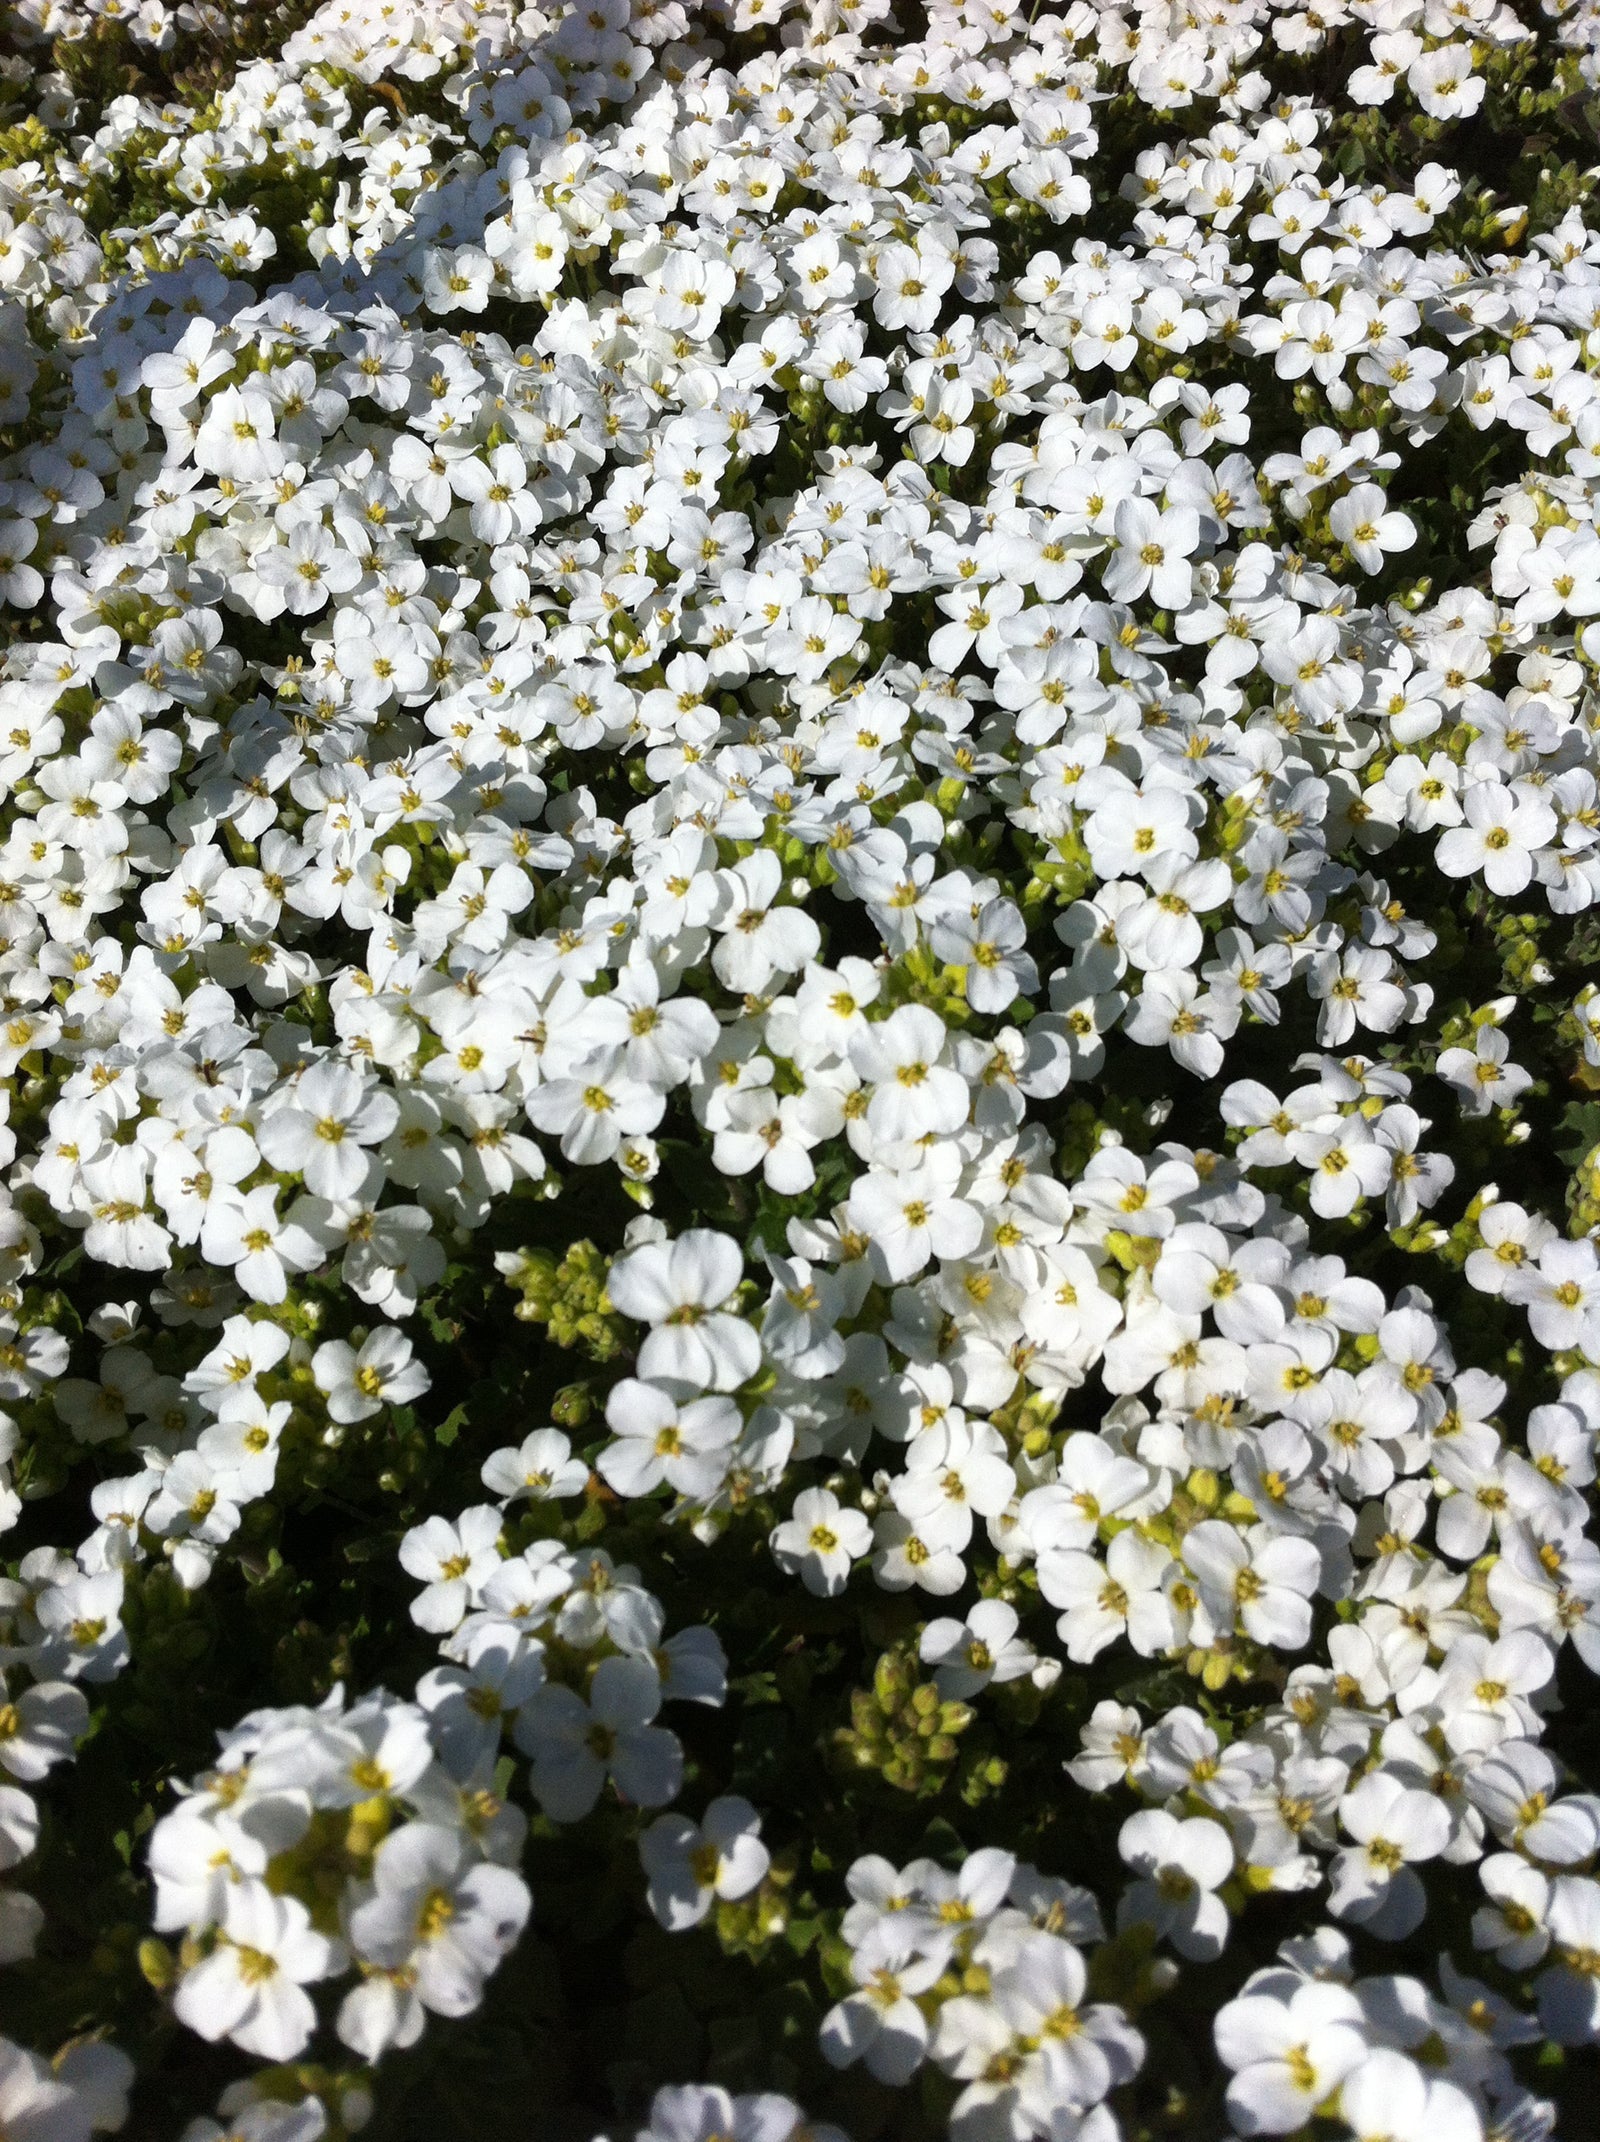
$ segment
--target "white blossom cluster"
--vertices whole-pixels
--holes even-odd
[[[1097,2142],[1118,2132],[1101,2102],[1113,2087],[1136,2073],[1144,2057],[1144,2043],[1119,2006],[1084,2000],[1088,1980],[1081,1946],[1105,1935],[1093,1894],[1018,1863],[1012,1855],[988,1848],[971,1855],[954,1876],[929,1860],[898,1870],[876,1856],[858,1861],[849,1872],[851,1903],[841,1924],[857,1989],[832,2008],[821,2029],[824,2054],[837,2067],[861,2060],[880,2081],[903,2085],[928,2057],[966,2085],[951,2108],[952,2133],[1066,2134]]]
[[[0,169],[0,593],[15,624],[0,673],[0,1529],[65,1483],[79,1509],[0,1580],[0,1872],[36,1850],[39,1787],[133,1657],[123,1607],[153,1568],[198,1593],[315,1453],[431,1394],[415,1331],[454,1262],[476,1258],[542,1316],[538,1257],[474,1240],[600,1182],[634,1201],[591,1306],[626,1357],[593,1424],[537,1425],[480,1464],[490,1498],[406,1529],[398,1557],[443,1660],[416,1683],[218,1721],[220,1751],[148,1838],[153,1930],[178,1940],[171,2012],[200,2036],[280,2064],[320,2028],[365,2063],[472,2009],[536,1904],[518,1867],[526,1829],[622,1802],[639,1816],[640,1901],[672,1932],[766,1891],[768,1815],[741,1794],[693,1792],[663,1703],[724,1705],[731,1663],[713,1626],[668,1629],[653,1573],[586,1542],[565,1511],[644,1503],[709,1557],[762,1519],[774,1599],[876,1588],[927,1603],[916,1650],[946,1700],[1052,1689],[1107,1654],[1192,1676],[1196,1702],[1099,1701],[1060,1791],[1136,1794],[1102,1898],[989,1847],[950,1867],[857,1858],[831,1900],[850,1980],[821,2025],[823,2059],[899,2087],[930,2063],[975,2142],[1109,2142],[1146,2045],[1126,2003],[1091,1992],[1091,1948],[1145,1957],[1144,2000],[1225,1954],[1253,1898],[1300,1892],[1322,1925],[1219,2008],[1215,2045],[1237,2134],[1292,2133],[1319,2111],[1365,2142],[1548,2133],[1516,2048],[1600,2044],[1600,1806],[1545,1745],[1564,1650],[1599,1671],[1600,1257],[1583,1215],[1525,1205],[1444,1148],[1481,1132],[1514,1190],[1547,928],[1600,905],[1600,240],[1576,205],[1540,222],[1440,159],[1391,188],[1340,156],[1329,106],[1276,81],[1354,24],[1353,108],[1467,123],[1537,47],[1575,95],[1600,82],[1594,9],[1529,22],[1501,0],[1252,0],[1180,13],[940,0],[903,36],[883,0],[604,0],[571,10],[331,3],[193,111],[45,83],[39,150]],[[0,2043],[0,2130],[62,2142],[120,2123],[132,2066],[103,2042],[44,2056]],[[1437,914],[1413,916],[1389,878],[1422,864],[1464,914],[1515,918],[1516,987],[1456,1005]],[[1437,1981],[1359,1974],[1350,1942],[1414,1937],[1447,1870],[1472,1899],[1471,1946],[1530,2006],[1440,1960]],[[652,2142],[821,2135],[789,2099],[688,2088],[656,2099]],[[33,33],[72,45],[115,19],[157,51],[208,12],[25,0]],[[748,1235],[661,1218],[675,1153],[772,1224]],[[334,2113],[244,2094],[188,2133],[314,2142]],[[1492,1374],[1440,1303],[1464,1289],[1512,1313],[1518,1375]],[[1446,441],[1464,469],[1454,545],[1434,542],[1406,468]],[[1100,198],[1089,176],[1129,112],[1171,120]],[[41,1907],[3,1887],[0,1962],[35,1954]],[[1563,1013],[1573,1062],[1600,1072],[1600,1011],[1589,987]],[[1269,1695],[1247,1727],[1220,1732],[1202,1701],[1254,1678]],[[139,186],[161,211],[96,226],[89,203]],[[1367,1277],[1372,1242],[1415,1258],[1409,1284]],[[305,202],[292,227],[254,203],[268,181]],[[1102,1107],[1130,1063],[1161,1098]]]

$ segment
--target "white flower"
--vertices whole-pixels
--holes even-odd
[[[943,1616],[927,1623],[918,1642],[922,1661],[932,1666],[942,1698],[965,1700],[993,1682],[1005,1683],[1036,1672],[1040,1662],[1026,1641],[1017,1636],[1018,1618],[1016,1610],[1001,1600],[982,1600],[970,1610],[963,1621]]]
[[[1556,834],[1555,814],[1541,797],[1519,796],[1496,780],[1478,781],[1466,789],[1461,803],[1466,823],[1444,832],[1435,851],[1438,868],[1452,878],[1481,872],[1490,890],[1504,897],[1514,897],[1526,888],[1534,875],[1534,857]]]
[[[938,316],[940,298],[954,280],[954,268],[946,255],[931,249],[924,254],[918,247],[897,243],[879,247],[870,261],[875,287],[872,312],[880,325],[888,329],[927,329]]]
[[[702,1390],[731,1391],[755,1373],[761,1356],[756,1331],[725,1309],[743,1277],[743,1259],[731,1238],[706,1230],[691,1230],[670,1244],[652,1242],[615,1260],[607,1277],[607,1293],[620,1313],[652,1326],[638,1354],[638,1368],[643,1377]]]
[[[39,1781],[56,1764],[70,1758],[89,1726],[89,1708],[80,1690],[65,1682],[39,1681],[0,1702],[0,1767],[27,1784]]]
[[[1213,2024],[1217,2053],[1234,2073],[1227,2092],[1227,2110],[1242,2135],[1287,2134],[1301,2127],[1368,2056],[1364,2012],[1355,1994],[1345,1987],[1311,1981],[1300,1985],[1285,1999],[1272,1992],[1246,1993],[1221,2008]]]
[[[257,387],[228,386],[208,402],[204,419],[195,437],[193,451],[197,466],[241,483],[278,475],[286,455],[276,439],[274,414],[268,397]]]
[[[544,1646],[522,1635],[514,1619],[501,1620],[490,1608],[469,1633],[462,1632],[451,1646],[451,1655],[462,1663],[435,1668],[417,1683],[416,1700],[444,1761],[458,1777],[481,1775],[497,1755],[504,1726],[545,1680]]]
[[[718,978],[730,989],[754,996],[765,990],[774,975],[798,971],[817,955],[821,940],[817,923],[798,907],[774,905],[783,880],[781,861],[771,850],[761,849],[722,874],[722,893],[714,923],[720,933],[711,961]]]
[[[1119,1924],[1148,1923],[1186,1957],[1206,1961],[1220,1954],[1227,1941],[1229,1922],[1228,1908],[1215,1892],[1234,1870],[1234,1851],[1226,1829],[1205,1817],[1183,1819],[1153,1808],[1131,1816],[1122,1824],[1117,1844],[1122,1857],[1139,1878],[1124,1891],[1119,1908]]]
[[[1546,1921],[1551,1894],[1550,1880],[1516,1853],[1498,1853],[1479,1862],[1478,1876],[1489,1902],[1473,1913],[1472,1932],[1474,1948],[1492,1952],[1507,1970],[1526,1971],[1541,1962],[1549,1949],[1551,1936]]]
[[[70,2086],[55,2077],[51,2065],[35,2054],[0,2037],[0,2120],[26,2142],[53,2142],[89,2131]]]
[[[1502,1290],[1507,1298],[1525,1307],[1534,1337],[1552,1350],[1574,1346],[1588,1352],[1592,1343],[1600,1346],[1600,1268],[1593,1245],[1588,1239],[1572,1242],[1548,1238],[1539,1249],[1537,1265],[1524,1262],[1506,1280]]]
[[[1312,1617],[1311,1601],[1320,1579],[1320,1557],[1309,1541],[1274,1533],[1264,1526],[1253,1526],[1247,1535],[1218,1520],[1206,1520],[1183,1536],[1183,1560],[1197,1581],[1206,1607],[1220,1630],[1228,1632],[1237,1624],[1255,1641],[1278,1649],[1299,1650],[1309,1641]]]
[[[607,1483],[624,1497],[645,1496],[664,1483],[680,1494],[699,1500],[709,1499],[721,1485],[743,1424],[738,1408],[727,1398],[708,1397],[684,1403],[676,1402],[662,1386],[627,1378],[614,1387],[607,1401],[606,1418],[617,1439],[600,1452],[595,1466]]]
[[[796,1497],[789,1520],[774,1529],[769,1543],[779,1566],[801,1576],[808,1590],[825,1597],[844,1588],[852,1562],[867,1554],[872,1535],[871,1523],[860,1511],[844,1508],[829,1489],[809,1488]]]
[[[961,1175],[959,1159],[948,1147],[934,1146],[919,1164],[896,1174],[873,1172],[860,1179],[852,1190],[850,1208],[853,1221],[871,1241],[875,1259],[890,1282],[914,1278],[932,1259],[957,1260],[976,1248],[982,1236],[982,1218],[974,1206],[955,1194]]]
[[[304,1986],[335,1973],[341,1963],[340,1945],[313,1930],[306,1908],[296,1898],[273,1895],[261,1881],[245,1880],[230,1887],[216,1944],[182,1979],[173,1996],[174,2012],[185,2025],[211,2041],[225,2037],[264,2060],[281,2061],[294,2058],[304,2047],[316,2025],[316,2010]]]
[[[1115,519],[1116,547],[1103,575],[1106,592],[1114,601],[1131,601],[1148,592],[1152,602],[1160,609],[1179,610],[1189,601],[1193,580],[1190,560],[1200,545],[1199,516],[1190,507],[1172,507],[1162,511],[1145,499],[1127,499],[1118,506]]]
[[[155,1926],[162,1931],[185,1929],[201,1932],[222,1922],[230,1889],[238,1881],[264,1875],[271,1851],[298,1842],[309,1816],[305,1805],[258,1799],[249,1804],[250,1828],[225,1810],[204,1807],[191,1798],[162,1819],[151,1834],[148,1865],[156,1885]]]
[[[532,1906],[527,1886],[515,1871],[476,1858],[462,1833],[423,1821],[407,1823],[384,1838],[373,1859],[370,1891],[349,1914],[349,1938],[357,1956],[390,1972],[404,1972],[407,1989],[427,2008],[444,2016],[464,2016],[480,2003],[485,1981],[519,1937]],[[339,2017],[339,2036],[365,2053],[360,1989],[346,1998]]]
[[[698,1825],[675,1813],[658,1817],[639,1837],[640,1854],[648,1880],[648,1903],[657,1920],[670,1931],[679,1931],[702,1922],[718,1898],[736,1901],[756,1889],[765,1878],[771,1859],[759,1840],[760,1818],[749,1802],[734,1794],[713,1799]]]
[[[324,1249],[298,1220],[281,1218],[276,1209],[277,1189],[272,1183],[266,1183],[226,1201],[217,1198],[208,1207],[201,1231],[201,1254],[210,1262],[231,1268],[236,1282],[255,1300],[274,1305],[286,1299],[290,1274],[312,1270],[323,1261]]]
[[[1423,111],[1433,119],[1450,119],[1468,117],[1481,106],[1487,86],[1483,78],[1472,73],[1472,48],[1463,44],[1444,44],[1418,54],[1408,66],[1406,81]]]
[[[1479,2109],[1467,2091],[1448,2079],[1426,2077],[1416,2063],[1398,2052],[1380,2046],[1369,2053],[1360,2066],[1345,2079],[1340,2089],[1339,2116],[1348,2126],[1355,2142],[1477,2142],[1484,2129]]]
[[[944,1972],[946,1957],[943,1945],[922,1952],[892,1920],[884,1920],[858,1945],[851,1958],[851,1971],[860,1989],[835,2005],[824,2017],[819,2038],[825,2059],[840,2069],[860,2059],[879,2082],[903,2085],[923,2062],[929,2041],[928,2023],[915,1997],[926,1992]]]
[[[665,1108],[664,1097],[653,1087],[641,1081],[599,1071],[592,1076],[555,1079],[537,1088],[525,1103],[529,1118],[537,1128],[560,1136],[564,1156],[582,1165],[593,1165],[616,1156],[628,1140],[653,1131],[660,1122]]]
[[[1511,1105],[1532,1081],[1532,1074],[1509,1060],[1510,1040],[1497,1026],[1481,1026],[1475,1034],[1473,1049],[1458,1047],[1441,1051],[1437,1063],[1437,1074],[1459,1090],[1463,1112],[1475,1116],[1487,1115],[1492,1107]]]
[[[457,1628],[485,1581],[500,1567],[501,1511],[480,1505],[465,1511],[453,1524],[436,1515],[408,1531],[402,1540],[399,1559],[405,1571],[426,1587],[411,1603],[410,1614],[416,1625],[439,1634]]]
[[[856,1069],[871,1086],[867,1121],[875,1136],[891,1145],[956,1131],[966,1120],[971,1101],[960,1074],[940,1062],[946,1039],[945,1025],[935,1014],[920,1006],[903,1006],[880,1023],[859,1027],[850,1038],[850,1057]]]
[[[313,1373],[327,1400],[329,1418],[342,1424],[369,1418],[388,1404],[404,1404],[428,1390],[430,1381],[426,1369],[414,1357],[410,1341],[391,1328],[385,1326],[365,1337],[358,1350],[344,1341],[328,1341],[317,1349],[312,1360]]]
[[[1539,2020],[1547,2034],[1559,2043],[1578,2045],[1593,2042],[1600,2033],[1600,1994],[1588,1963],[1600,1943],[1600,1885],[1585,1877],[1563,1874],[1552,1882],[1547,1922],[1553,1943],[1554,1962],[1537,1980]]]
[[[1407,514],[1388,508],[1384,492],[1375,484],[1357,484],[1329,509],[1330,528],[1365,572],[1380,572],[1386,554],[1404,551],[1416,542],[1416,527]]]
[[[609,1777],[624,1798],[644,1807],[659,1806],[675,1797],[683,1774],[682,1750],[674,1734],[653,1724],[662,1699],[660,1678],[651,1660],[637,1656],[603,1658],[595,1670],[587,1702],[571,1688],[553,1683],[540,1688],[518,1713],[515,1728],[516,1743],[532,1758],[532,1787],[543,1811],[557,1822],[574,1822],[590,1811]]]
[[[263,2100],[235,2107],[227,2113],[227,2129],[218,2121],[206,2118],[193,2121],[183,2131],[181,2142],[320,2142],[327,2130],[327,2114],[320,2098],[313,2096],[292,2104],[283,2101]],[[231,2101],[232,2092],[224,2094],[224,2103]]]
[[[1001,2075],[1017,2075],[1018,2096],[1036,2119],[1050,2104],[1093,2105],[1116,2083],[1135,2074],[1143,2056],[1143,2042],[1114,2007],[1083,2004],[1088,1974],[1079,1950],[1053,1933],[1028,1929],[994,1975],[987,2001],[958,1995],[941,2005],[933,2055],[946,2070],[970,2082],[952,2118],[960,2127],[989,2100],[998,2055]],[[1007,2057],[1014,2050],[1032,2053],[1018,2076]]]
[[[518,1446],[509,1446],[492,1453],[484,1462],[480,1476],[485,1487],[504,1501],[514,1501],[525,1495],[536,1501],[567,1498],[583,1493],[590,1473],[582,1461],[573,1457],[569,1438],[557,1428],[536,1429]]]
[[[1410,1864],[1436,1857],[1449,1841],[1450,1813],[1432,1793],[1406,1786],[1391,1772],[1380,1770],[1369,1775],[1340,1801],[1340,1822],[1358,1844],[1337,1854],[1330,1870],[1330,1908],[1339,1916],[1355,1919],[1383,1938],[1401,1939],[1421,1921],[1425,1910],[1424,1894]]]
[[[1064,1610],[1056,1627],[1067,1656],[1076,1663],[1087,1663],[1124,1634],[1138,1653],[1148,1657],[1177,1643],[1179,1625],[1168,1599],[1167,1573],[1175,1567],[1169,1550],[1130,1529],[1119,1532],[1108,1546],[1104,1563],[1092,1554],[1075,1550],[1042,1552],[1039,1558],[1039,1589],[1049,1603]]]
[[[729,2142],[846,2142],[839,2129],[806,2119],[793,2100],[769,2092],[734,2096],[717,2087],[686,2085],[658,2089],[651,2105],[648,2125],[639,2129],[634,2142],[716,2142],[719,2137]]]

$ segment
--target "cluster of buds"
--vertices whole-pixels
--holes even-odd
[[[581,1350],[600,1363],[614,1359],[626,1349],[626,1326],[613,1310],[605,1288],[610,1262],[590,1239],[575,1242],[559,1260],[548,1250],[526,1250],[498,1254],[495,1265],[506,1281],[521,1297],[513,1313],[522,1321],[545,1325],[551,1342],[567,1350]]]
[[[922,1797],[937,1792],[958,1756],[957,1738],[971,1725],[974,1713],[967,1703],[942,1698],[934,1681],[918,1682],[914,1655],[895,1646],[881,1655],[875,1666],[871,1690],[854,1690],[851,1699],[852,1726],[838,1730],[834,1742],[856,1768],[877,1771],[890,1786]]]

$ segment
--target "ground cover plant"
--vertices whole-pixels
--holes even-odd
[[[857,0],[331,0],[319,7],[20,0],[0,35],[0,2132],[11,2142],[523,2136],[648,2142],[1583,2141],[1600,2087],[1600,1546],[1592,1527],[1600,1389],[1600,231],[1600,11],[1517,0],[1219,0],[1138,8]]]

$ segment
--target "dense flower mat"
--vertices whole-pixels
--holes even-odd
[[[689,2142],[1185,2142],[1292,2133],[1323,2142],[1584,2142],[1600,2089],[1600,1547],[1591,1530],[1600,1395],[1600,234],[1600,14],[1518,0],[1207,0],[1137,9],[987,0],[582,0],[568,11],[432,0],[269,6],[21,0],[0,55],[0,1403],[0,2132],[11,2142],[501,2136]]]

